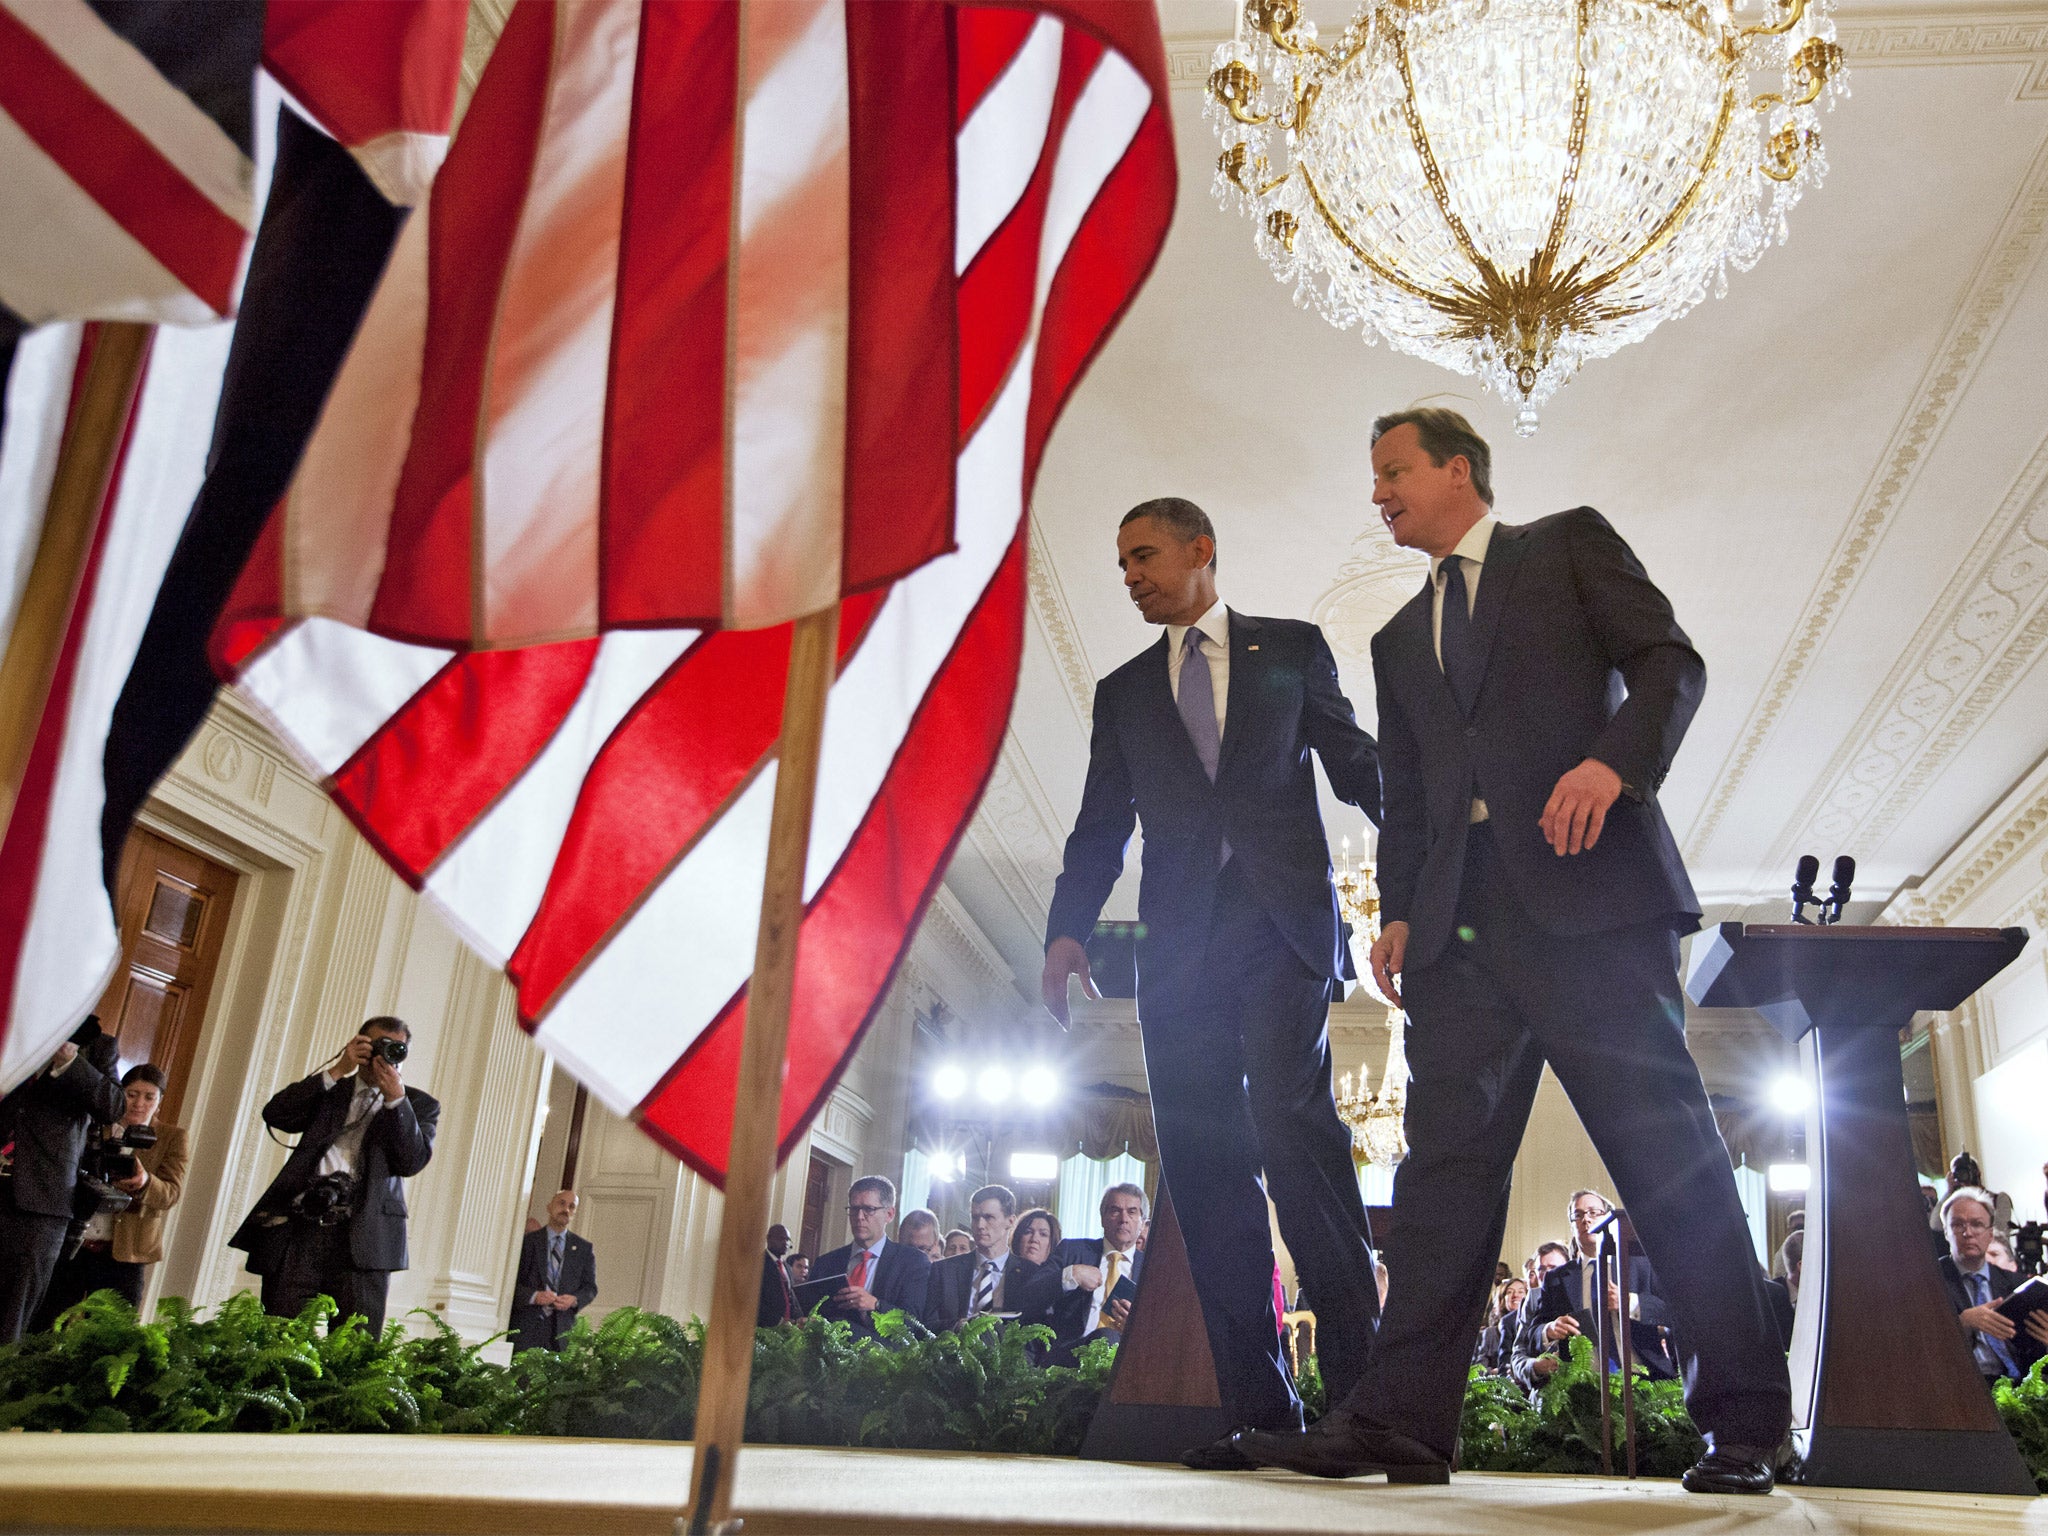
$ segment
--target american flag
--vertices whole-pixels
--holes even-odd
[[[524,0],[513,13],[425,209],[405,230],[290,491],[273,516],[214,637],[222,673],[303,757],[370,841],[514,982],[526,1027],[591,1090],[709,1177],[722,1178],[767,841],[792,617],[842,600],[838,669],[827,708],[779,1138],[786,1151],[827,1096],[887,986],[991,772],[1014,694],[1024,617],[1023,521],[1036,468],[1058,410],[1150,268],[1169,222],[1175,182],[1162,44],[1152,6],[1084,0],[998,8],[917,0],[810,0],[718,6]]]

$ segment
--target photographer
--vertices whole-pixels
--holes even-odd
[[[146,1284],[146,1267],[162,1260],[166,1213],[179,1201],[188,1159],[188,1137],[183,1127],[154,1125],[166,1084],[163,1070],[146,1062],[130,1069],[121,1079],[123,1107],[119,1120],[90,1137],[81,1171],[94,1182],[80,1181],[82,1234],[58,1266],[36,1318],[36,1329],[48,1328],[63,1311],[99,1289],[114,1290],[139,1310]]]
[[[122,1112],[121,1090],[113,1075],[116,1043],[99,1029],[97,1016],[89,1016],[69,1041],[60,1046],[48,1065],[0,1102],[0,1345],[19,1340],[34,1315],[59,1259],[74,1208],[74,1194],[82,1154],[92,1125],[116,1119]]]
[[[360,1313],[374,1333],[383,1327],[390,1272],[408,1267],[404,1178],[418,1174],[429,1162],[441,1107],[433,1097],[400,1081],[412,1031],[397,1017],[370,1018],[329,1067],[279,1091],[263,1108],[263,1120],[275,1132],[301,1134],[285,1165],[229,1242],[248,1253],[248,1268],[262,1278],[262,1303],[271,1315],[294,1316],[316,1295],[327,1294],[339,1305],[336,1321]]]

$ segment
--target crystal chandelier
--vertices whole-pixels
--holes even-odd
[[[1298,0],[1244,0],[1238,37],[1216,50],[1205,109],[1223,144],[1215,184],[1219,199],[1255,220],[1254,243],[1281,281],[1332,323],[1479,380],[1518,409],[1517,432],[1533,433],[1539,406],[1589,358],[1606,356],[1688,310],[1787,235],[1786,212],[1826,171],[1817,118],[1846,88],[1828,0],[1766,0],[1779,8],[1751,25],[1738,25],[1734,0],[1366,0],[1333,48],[1321,45]],[[1752,74],[1776,74],[1781,88],[1753,95]]]
[[[1404,1159],[1408,1150],[1404,1129],[1406,1074],[1403,1012],[1389,1005],[1387,1020],[1390,1033],[1388,1054],[1377,1094],[1369,1090],[1369,1073],[1362,1065],[1355,1076],[1345,1072],[1335,1099],[1339,1116],[1352,1131],[1354,1163],[1392,1167]],[[1341,914],[1368,948],[1380,936],[1379,901],[1372,864],[1353,861],[1347,836],[1336,868],[1335,879]],[[1378,997],[1378,990],[1368,978],[1364,983]]]

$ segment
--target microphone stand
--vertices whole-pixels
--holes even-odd
[[[1637,1477],[1637,1454],[1633,1384],[1632,1330],[1629,1325],[1630,1301],[1627,1276],[1628,1242],[1621,1208],[1612,1208],[1592,1230],[1601,1237],[1596,1257],[1596,1283],[1599,1288],[1599,1344],[1601,1363],[1602,1474],[1613,1475],[1613,1443],[1610,1400],[1610,1378],[1617,1354],[1621,1376],[1622,1411],[1626,1474],[1631,1481]],[[1611,1310],[1607,1304],[1606,1288],[1610,1275],[1610,1266],[1619,1306]],[[1610,1350],[1610,1327],[1619,1347]]]

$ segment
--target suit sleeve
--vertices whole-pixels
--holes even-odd
[[[309,1129],[329,1088],[322,1072],[315,1072],[307,1077],[286,1086],[271,1097],[262,1110],[262,1118],[266,1125],[285,1133],[302,1133]]]
[[[906,1269],[895,1304],[906,1313],[922,1322],[926,1320],[930,1299],[931,1262],[925,1255],[914,1250],[906,1250],[914,1255],[917,1262]]]
[[[1533,1371],[1533,1361],[1548,1351],[1543,1336],[1544,1328],[1557,1317],[1563,1315],[1564,1292],[1561,1287],[1552,1287],[1546,1283],[1538,1295],[1537,1305],[1524,1319],[1516,1339],[1509,1371],[1511,1378],[1532,1393],[1539,1388],[1541,1380]]]
[[[1627,684],[1627,695],[1588,754],[1614,769],[1637,799],[1649,800],[1662,784],[1705,691],[1705,665],[1678,624],[1671,605],[1618,534],[1597,511],[1582,509],[1567,516],[1571,565],[1582,609],[1606,656]]]
[[[1063,936],[1085,943],[1123,868],[1125,852],[1136,823],[1135,798],[1128,765],[1110,719],[1113,711],[1101,684],[1096,690],[1089,762],[1080,811],[1065,846],[1063,864],[1048,914],[1046,945]]]
[[[375,1117],[373,1130],[385,1152],[390,1173],[401,1178],[417,1175],[430,1162],[440,1109],[438,1102],[429,1096],[407,1091],[396,1104],[388,1106]]]
[[[182,1127],[169,1127],[164,1135],[161,1154],[140,1197],[141,1209],[146,1213],[159,1213],[169,1209],[177,1203],[182,1193],[182,1185],[189,1159],[189,1136]]]
[[[1017,1307],[1024,1322],[1052,1324],[1051,1314],[1061,1295],[1061,1273],[1072,1260],[1067,1255],[1063,1244],[1055,1248],[1044,1265],[1038,1268],[1025,1283],[1017,1300]]]
[[[105,1124],[119,1119],[124,1108],[123,1090],[109,1062],[93,1060],[106,1054],[95,1045],[79,1052],[68,1066],[51,1080],[60,1096],[70,1101],[70,1107],[88,1114],[96,1124]],[[102,1036],[111,1050],[113,1043],[110,1037]]]
[[[1379,736],[1377,754],[1383,804],[1377,852],[1377,872],[1383,924],[1407,920],[1427,850],[1429,832],[1419,743],[1392,692],[1379,643],[1375,638],[1373,653]]]
[[[1320,629],[1312,626],[1313,650],[1304,669],[1304,721],[1308,741],[1322,762],[1332,788],[1338,798],[1361,809],[1376,824],[1381,822],[1381,791],[1379,753],[1374,738],[1357,724],[1353,707],[1342,691],[1333,656]]]

